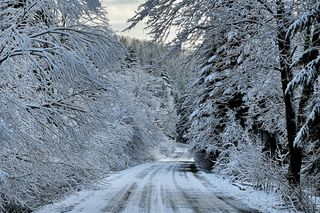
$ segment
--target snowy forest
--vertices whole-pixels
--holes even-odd
[[[172,31],[176,32],[175,38],[169,41],[172,53],[186,47],[193,49],[197,76],[180,98],[178,130],[177,140],[188,144],[203,168],[209,170],[213,168],[230,174],[237,181],[248,182],[264,190],[280,190],[286,200],[299,209],[308,212],[315,211],[311,198],[319,193],[319,167],[320,163],[319,136],[319,80],[320,58],[319,50],[320,34],[320,4],[316,1],[249,0],[241,1],[226,0],[222,1],[182,0],[156,1],[150,0],[140,6],[136,15],[130,20],[131,24],[130,28],[145,19],[155,43],[163,43]]]
[[[135,16],[128,20],[128,31],[143,21],[153,41],[147,41],[118,36],[111,27],[108,18],[108,7],[104,8],[99,0],[73,0],[65,1],[43,0],[0,0],[0,147],[0,212],[31,212],[93,184],[107,176],[112,171],[117,171],[170,156],[174,151],[176,142],[186,145],[198,168],[205,172],[226,175],[238,186],[246,185],[256,190],[279,194],[288,211],[319,212],[320,194],[320,3],[316,0],[145,0],[138,8]]]

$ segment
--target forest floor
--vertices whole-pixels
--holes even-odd
[[[231,181],[226,177],[214,174],[209,174],[199,171],[195,165],[191,156],[182,148],[177,148],[176,152],[169,158],[152,163],[148,163],[125,170],[119,172],[115,172],[91,189],[84,190],[76,193],[58,202],[46,206],[35,212],[38,213],[55,213],[80,212],[84,213],[113,212],[117,212],[140,213],[145,212],[158,213],[181,212],[185,213],[192,212],[246,212],[250,213],[259,212],[288,212],[288,210],[280,210],[281,207],[279,195],[263,192],[256,191],[250,188],[244,189],[238,186],[233,185]]]

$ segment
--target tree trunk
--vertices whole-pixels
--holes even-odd
[[[294,141],[296,136],[297,130],[296,116],[294,107],[293,96],[293,92],[285,92],[288,84],[292,79],[293,77],[292,69],[289,67],[292,61],[290,49],[290,39],[286,37],[286,30],[289,24],[289,22],[286,18],[287,15],[284,6],[284,2],[281,0],[276,0],[277,8],[277,16],[276,16],[278,28],[277,36],[280,62],[280,67],[282,85],[283,95],[284,97],[286,125],[288,145],[290,157],[289,166],[288,176],[288,180],[291,185],[297,187],[300,183],[300,175],[302,160],[302,150],[299,148],[294,146]]]

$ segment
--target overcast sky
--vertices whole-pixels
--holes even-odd
[[[148,38],[145,31],[143,30],[144,26],[143,24],[140,24],[133,29],[127,32],[123,33],[120,32],[128,26],[129,25],[125,22],[134,15],[137,8],[143,1],[144,0],[102,0],[103,4],[104,5],[108,12],[108,17],[110,21],[111,27],[122,35],[133,37],[141,39],[146,39]]]

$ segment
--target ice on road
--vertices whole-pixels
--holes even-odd
[[[233,213],[240,212],[259,212],[255,210],[248,208],[244,205],[234,200],[215,196],[213,188],[210,184],[198,170],[193,161],[184,151],[179,150],[169,159],[153,163],[144,164],[113,174],[106,178],[99,189],[95,190],[87,190],[79,192],[57,203],[46,206],[36,213],[53,213],[57,212],[62,213],[73,213],[77,212],[88,213],[115,212],[140,213],[145,212],[158,213],[181,212],[185,213],[192,212],[229,212]]]

